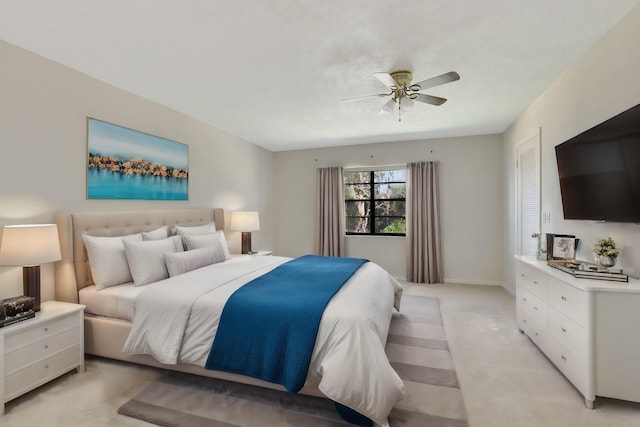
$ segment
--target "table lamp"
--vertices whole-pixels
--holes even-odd
[[[230,229],[234,231],[242,231],[242,245],[241,254],[247,254],[251,252],[251,231],[256,231],[260,229],[258,212],[232,212],[231,219]]]
[[[41,299],[40,282],[40,264],[53,262],[61,259],[60,247],[57,226],[53,224],[31,224],[27,225],[16,225],[4,226],[0,251],[0,265],[23,266],[23,292],[25,296],[34,297],[34,311],[39,311]]]

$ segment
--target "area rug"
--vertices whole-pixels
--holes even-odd
[[[148,385],[117,411],[121,414],[162,426],[189,427],[203,426],[220,427],[297,427],[301,426],[328,427],[349,425],[337,414],[333,402],[322,398],[299,395],[181,373],[168,372]],[[402,298],[401,313],[395,313],[392,320],[386,349],[390,362],[405,383],[406,395],[396,404],[389,417],[390,427],[468,427],[464,405],[445,335],[441,317],[438,298],[406,296]]]

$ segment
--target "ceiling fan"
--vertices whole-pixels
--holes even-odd
[[[413,76],[410,71],[400,70],[389,73],[379,72],[372,75],[388,88],[390,92],[346,99],[342,102],[354,101],[376,97],[392,97],[382,107],[378,114],[393,112],[392,111],[397,108],[399,121],[401,121],[401,112],[410,110],[414,105],[414,101],[420,102],[437,106],[442,105],[448,99],[420,93],[420,91],[437,86],[459,80],[460,76],[457,72],[453,71],[412,84],[411,83]]]

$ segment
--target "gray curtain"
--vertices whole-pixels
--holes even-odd
[[[440,235],[438,184],[438,164],[434,162],[417,162],[407,164],[406,205],[406,214],[407,228],[406,232],[407,250],[407,281],[419,283],[441,283],[443,279],[442,259]]]
[[[343,181],[343,171],[342,167],[317,168],[317,200],[316,233],[315,252],[317,255],[330,256],[344,256],[345,252],[344,244],[345,226],[344,196]]]

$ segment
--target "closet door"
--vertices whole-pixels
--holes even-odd
[[[532,136],[516,147],[516,155],[517,205],[516,209],[517,227],[517,240],[516,249],[518,255],[535,256],[539,255],[540,245],[541,222],[540,207],[541,202],[540,155],[540,130]]]

